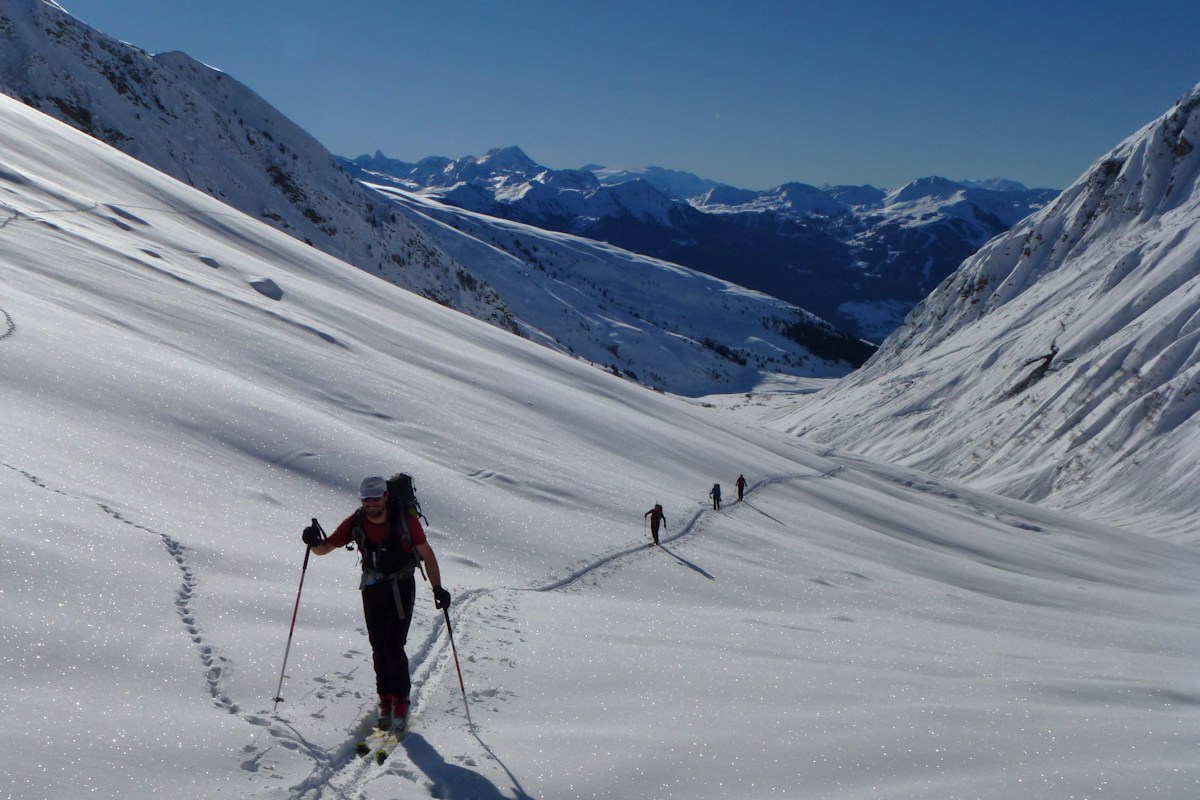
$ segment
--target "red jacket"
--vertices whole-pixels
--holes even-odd
[[[387,534],[390,524],[390,520],[380,523],[374,523],[369,520],[364,513],[361,520],[364,533],[369,541],[375,544],[381,543]],[[344,547],[350,540],[354,514],[350,514],[326,540],[335,547]],[[413,546],[427,544],[427,537],[415,512],[411,512],[408,519],[408,528]]]

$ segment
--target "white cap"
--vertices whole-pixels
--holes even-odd
[[[387,489],[386,481],[382,477],[376,476],[372,476],[363,479],[360,485],[359,495],[360,499],[377,498],[381,497],[386,493]]]

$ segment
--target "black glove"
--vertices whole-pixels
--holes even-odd
[[[451,595],[447,590],[440,586],[432,588],[435,601],[435,607],[438,609],[445,609],[449,607],[451,602]]]
[[[314,524],[305,528],[302,535],[302,539],[305,544],[310,547],[317,546],[325,542],[320,527]]]

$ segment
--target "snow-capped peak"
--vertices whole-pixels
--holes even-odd
[[[537,171],[539,168],[538,164],[528,157],[518,146],[491,149],[483,156],[475,160],[479,166],[485,166],[492,171],[524,174]]]

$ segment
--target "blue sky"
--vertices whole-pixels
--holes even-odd
[[[376,151],[411,162],[430,155],[478,155],[494,147],[516,145],[549,167],[658,165],[747,188],[762,189],[790,181],[896,187],[920,177],[1009,178],[1037,187],[1063,188],[1120,141],[1169,109],[1177,98],[1200,81],[1200,3],[1193,0],[890,1],[865,0],[680,2],[665,0],[507,0],[501,3],[454,0],[253,0],[60,0],[70,12],[92,26],[153,53],[181,50],[247,84],[340,156]]]

